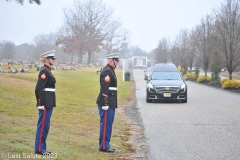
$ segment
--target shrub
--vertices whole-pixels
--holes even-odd
[[[185,75],[186,72],[184,68],[182,67],[183,68],[178,68],[178,69],[182,75],[182,76]]]
[[[185,75],[187,72],[187,68],[185,67],[183,67],[183,70],[182,75]]]
[[[185,75],[187,79],[194,79],[195,75],[195,73],[189,72],[186,74]]]
[[[224,78],[223,79],[222,78],[220,82],[221,82],[222,85],[225,81],[229,80],[229,78]]]
[[[211,81],[211,77],[210,76],[206,76],[206,78],[204,75],[200,75],[197,80],[197,82],[202,83],[206,82],[210,82]]]
[[[225,89],[232,89],[236,88],[236,89],[240,88],[240,82],[235,80],[227,80],[222,84],[222,88]]]
[[[181,72],[182,68],[180,68],[178,67],[179,72]]]

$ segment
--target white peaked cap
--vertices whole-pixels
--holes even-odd
[[[120,53],[109,53],[111,54],[107,54],[106,57],[107,58],[109,59],[114,58],[118,59],[120,55]]]
[[[55,50],[51,50],[53,51],[44,52],[46,53],[41,54],[41,57],[51,57],[55,59],[56,59],[55,52]]]

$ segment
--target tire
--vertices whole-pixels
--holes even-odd
[[[149,100],[147,94],[146,95],[146,102],[149,103],[153,101],[151,100]]]
[[[147,104],[148,103],[151,103],[153,101],[146,99]]]
[[[187,103],[187,96],[185,100],[181,100],[182,103]]]

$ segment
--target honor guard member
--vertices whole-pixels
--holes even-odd
[[[107,64],[102,70],[100,76],[100,92],[97,99],[96,103],[98,104],[98,108],[100,117],[100,125],[99,146],[99,151],[108,152],[115,152],[115,148],[111,148],[110,143],[112,132],[112,126],[114,121],[115,111],[116,107],[117,109],[117,78],[114,71],[119,62],[119,53],[111,53],[113,54],[106,55],[107,59]]]
[[[54,50],[41,54],[41,60],[44,64],[42,68],[41,68],[39,72],[38,79],[35,89],[35,94],[37,102],[36,106],[37,106],[39,112],[38,119],[36,134],[35,143],[35,153],[38,154],[49,154],[52,152],[47,151],[46,148],[46,141],[50,126],[50,119],[52,114],[53,108],[54,107],[56,107],[55,86],[56,80],[51,71],[51,66],[54,65],[56,57],[55,56],[55,50]]]

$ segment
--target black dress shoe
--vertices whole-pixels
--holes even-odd
[[[47,155],[52,153],[48,151],[43,151],[45,152],[35,152],[35,154],[46,155]]]
[[[106,150],[103,150],[99,149],[99,151],[104,152],[115,152],[115,149],[111,148],[110,148]]]

